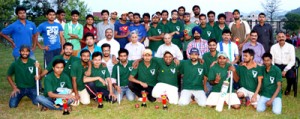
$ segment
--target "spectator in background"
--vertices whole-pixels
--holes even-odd
[[[142,43],[144,42],[147,32],[144,26],[144,25],[141,24],[140,21],[141,18],[139,13],[134,13],[133,18],[134,16],[134,24],[131,24],[129,27],[129,31],[131,32],[135,31],[138,35],[138,41]],[[128,38],[130,39],[129,41],[132,39]]]
[[[201,10],[199,6],[198,5],[194,5],[192,9],[193,11],[194,15],[195,16],[191,17],[191,22],[194,23],[199,24],[200,23],[199,20],[199,16],[201,12]]]
[[[90,14],[86,16],[86,25],[84,26],[83,35],[87,34],[88,33],[92,33],[94,36],[95,41],[96,39],[95,43],[99,42],[97,39],[97,30],[95,26],[94,28],[94,16]],[[81,42],[81,48],[84,48],[86,45],[85,40],[87,40],[83,38],[80,42]]]
[[[81,48],[80,43],[81,38],[82,40],[83,34],[83,27],[78,21],[80,14],[77,10],[73,10],[71,13],[72,19],[72,21],[71,21],[65,25],[64,38],[65,36],[66,42],[69,42],[74,46],[73,51],[73,56],[77,56]]]
[[[253,29],[253,30],[257,31],[258,35],[258,39],[257,41],[263,45],[266,52],[269,52],[271,47],[274,43],[273,36],[273,30],[271,25],[267,23],[265,23],[266,19],[266,15],[264,13],[260,13],[258,16],[258,18],[259,24],[255,25]]]
[[[66,23],[65,17],[66,15],[65,16],[65,11],[62,9],[58,10],[57,9],[56,15],[57,15],[55,20],[53,21],[56,22],[62,25],[63,28],[63,30]]]
[[[119,44],[120,44],[120,48],[124,48],[125,46],[128,42],[128,37],[130,32],[129,31],[129,22],[127,22],[127,12],[126,14],[125,12],[121,14],[121,16],[120,21],[115,24],[114,27],[115,25],[114,37]]]
[[[107,10],[102,10],[101,13],[102,19],[103,21],[97,24],[97,27],[96,25],[98,32],[98,36],[97,34],[98,39],[97,40],[99,41],[105,38],[105,30],[109,28],[113,29],[114,32],[114,24],[110,23],[108,20],[109,15],[109,11]]]

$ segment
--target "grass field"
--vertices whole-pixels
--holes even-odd
[[[0,90],[1,97],[0,98],[0,118],[4,119],[19,118],[17,119],[24,118],[73,118],[77,119],[85,118],[89,118],[93,119],[98,118],[126,118],[124,119],[131,118],[135,119],[144,118],[160,118],[168,118],[172,119],[176,118],[193,119],[199,118],[204,119],[243,118],[257,119],[264,118],[272,118],[289,119],[300,118],[300,93],[296,99],[292,95],[288,96],[283,96],[283,107],[281,115],[274,115],[271,110],[271,108],[267,108],[266,112],[261,113],[257,113],[252,107],[248,107],[242,106],[240,110],[227,110],[224,106],[224,111],[221,113],[216,112],[213,108],[204,108],[200,107],[195,104],[191,104],[183,107],[175,105],[169,105],[169,110],[162,110],[162,106],[161,103],[148,103],[148,108],[140,108],[136,109],[134,104],[140,104],[140,102],[136,102],[122,101],[120,105],[116,104],[104,103],[104,109],[98,109],[96,103],[92,101],[92,103],[86,106],[73,107],[73,110],[70,115],[66,116],[62,116],[62,111],[50,111],[40,112],[40,109],[32,104],[28,97],[24,97],[16,109],[10,109],[8,106],[9,96],[12,90],[6,78],[6,73],[9,66],[14,60],[11,54],[12,50],[10,47],[7,47],[2,44],[0,44]],[[34,52],[39,62],[42,62],[42,51],[38,49]],[[161,106],[159,109],[154,109],[155,105]],[[300,57],[300,50],[297,50],[297,56]],[[286,81],[284,80],[283,84],[283,88],[285,89]],[[298,88],[298,92],[300,92],[300,88]]]

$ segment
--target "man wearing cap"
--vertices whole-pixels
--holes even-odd
[[[30,47],[23,44],[20,48],[19,52],[20,54],[20,58],[13,62],[10,66],[7,72],[7,79],[9,83],[13,90],[10,95],[9,107],[12,108],[16,108],[23,97],[25,96],[29,97],[34,105],[38,105],[36,104],[38,103],[36,99],[37,95],[36,85],[35,80],[39,80],[39,78],[35,77],[36,73],[36,67],[40,68],[38,73],[41,73],[41,68],[39,67],[39,63],[36,63],[33,59],[29,58],[30,51]],[[15,77],[15,81],[14,83],[12,76],[14,75]]]
[[[237,63],[239,60],[239,54],[238,47],[235,43],[231,42],[231,33],[229,29],[225,29],[224,31],[223,29],[222,36],[223,40],[217,44],[217,51],[221,52],[225,52],[227,55],[229,59],[229,62],[232,64],[237,64]]]
[[[213,38],[215,38],[215,35],[213,27],[208,23],[207,24],[206,15],[204,14],[200,14],[199,18],[200,20],[200,27],[202,31],[201,37],[205,40],[207,40],[207,41]]]
[[[182,52],[180,51],[179,47],[171,42],[172,38],[173,37],[169,34],[165,34],[164,37],[164,41],[165,43],[159,46],[159,47],[155,55],[155,57],[161,58],[163,57],[165,52],[168,51],[172,53],[173,57],[179,60],[182,60],[183,58]]]
[[[184,25],[183,23],[177,20],[178,16],[178,11],[176,10],[172,10],[171,14],[172,18],[167,24],[167,25],[169,32],[172,37],[172,43],[173,43],[179,47],[180,49],[181,51],[183,47],[182,44],[182,39],[183,35]]]
[[[187,59],[187,54],[186,56],[187,48],[188,44],[192,41],[193,38],[192,29],[196,26],[198,25],[190,21],[190,13],[184,13],[183,17],[184,23],[184,38],[183,53],[184,59]]]
[[[220,96],[221,89],[224,81],[227,79],[229,71],[231,71],[234,73],[235,73],[235,69],[233,65],[232,67],[231,64],[227,63],[228,58],[225,52],[220,52],[219,51],[218,56],[217,64],[216,64],[210,68],[208,75],[208,80],[213,87],[212,86],[212,91],[208,97],[206,103],[207,106],[216,106],[219,98]],[[238,98],[236,93],[230,93],[230,96],[229,95],[229,93],[227,93],[225,99],[225,101],[228,105],[229,101],[234,109],[238,109],[240,106],[240,101]],[[230,81],[231,80],[227,81],[230,82]],[[231,86],[230,88],[232,88]],[[229,97],[231,98],[229,99]]]
[[[105,38],[105,33],[106,29],[111,28],[114,32],[114,24],[111,23],[111,21],[110,23],[108,19],[109,15],[109,11],[107,10],[102,10],[101,13],[102,19],[103,21],[97,24],[96,27],[98,31],[98,36],[97,34],[98,39],[97,40],[99,41]]]
[[[237,44],[240,51],[241,49],[242,51],[242,46],[247,42],[250,36],[250,34],[249,36],[251,30],[249,25],[245,20],[244,22],[241,18],[240,20],[240,11],[236,9],[235,9],[232,14],[233,14],[234,20],[234,21],[229,24],[229,27],[232,33],[232,38],[234,38],[230,40],[233,40],[231,41]]]
[[[194,96],[196,101],[199,106],[205,107],[206,105],[206,96],[204,90],[206,87],[206,81],[203,80],[207,80],[204,74],[207,72],[207,69],[206,69],[204,64],[201,64],[198,60],[199,54],[199,50],[196,48],[192,48],[189,52],[190,56],[190,60],[185,60],[181,61],[180,66],[180,73],[183,74],[183,90],[181,91],[180,98],[178,104],[181,105],[187,105],[190,103],[192,94]]]
[[[189,51],[191,50],[189,49],[196,48],[199,50],[199,55],[201,58],[203,54],[209,51],[208,49],[208,45],[207,40],[202,39],[201,36],[202,31],[200,27],[198,26],[197,26],[193,28],[192,31],[194,39],[194,40],[189,43],[187,47],[187,51]],[[190,58],[189,53],[190,52],[188,52],[186,53],[188,58]]]
[[[157,51],[159,46],[163,44],[164,43],[163,40],[164,35],[166,32],[165,28],[160,24],[157,22],[159,22],[159,18],[158,15],[154,14],[152,16],[152,23],[148,32],[147,33],[148,36],[147,36],[150,41],[149,43],[149,47],[152,51],[154,56]]]
[[[141,17],[139,13],[134,13],[133,15],[134,19],[134,23],[129,26],[129,31],[131,32],[136,31],[134,32],[138,33],[138,41],[142,43],[143,43],[147,34],[146,27],[145,29],[144,24],[143,26],[140,22]],[[131,40],[129,37],[129,41]]]
[[[129,41],[128,42],[128,37],[130,33],[129,28],[129,22],[127,22],[127,13],[125,12],[121,14],[121,17],[118,23],[117,21],[114,26],[115,26],[114,37],[119,44],[120,44],[120,48],[124,48],[125,46]]]
[[[152,51],[149,49],[145,49],[143,52],[143,58],[136,69],[133,69],[130,75],[129,80],[129,88],[137,95],[139,99],[137,100],[141,101],[142,99],[142,95],[141,93],[143,90],[147,92],[148,93],[147,97],[150,102],[153,102],[157,99],[153,97],[152,96],[152,92],[153,88],[156,84],[157,83],[158,65],[152,58]],[[138,76],[137,77],[137,78],[134,77]]]
[[[201,10],[199,6],[198,5],[194,5],[192,9],[194,14],[195,15],[191,18],[191,22],[194,23],[199,24],[199,16],[201,12]]]

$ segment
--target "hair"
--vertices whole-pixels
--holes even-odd
[[[211,42],[215,42],[216,44],[219,43],[215,40],[217,39],[211,38],[208,42],[209,45]]]
[[[258,34],[258,32],[254,30],[253,29],[250,33],[250,36],[253,32],[254,33]]]
[[[157,14],[161,15],[161,12],[158,11],[154,14],[156,14],[159,15]]]
[[[207,11],[207,16],[210,16],[208,15],[213,14],[215,17],[215,12],[213,11],[209,11],[208,13]]]
[[[79,11],[75,10],[74,9],[71,13],[71,17],[72,16],[75,14],[77,14],[79,16],[80,15]]]
[[[86,21],[88,18],[92,18],[94,21],[94,16],[90,14],[89,13],[86,17]]]
[[[149,17],[150,19],[150,14],[148,13],[144,13],[142,17],[144,18],[145,17]]]
[[[102,14],[107,13],[109,16],[109,11],[105,9],[101,11],[101,15],[104,15]]]
[[[16,6],[15,13],[17,16],[18,14],[18,12],[21,11],[25,11],[26,13],[26,8],[22,6],[18,6],[17,8]]]
[[[89,56],[91,54],[89,50],[87,49],[83,49],[82,51],[81,49],[80,55],[81,57],[83,53],[89,53]]]
[[[135,16],[139,16],[137,17],[141,18],[139,13],[135,13],[134,12],[133,17]],[[149,14],[149,16],[150,16],[150,15]]]
[[[199,9],[201,8],[197,5],[194,5],[192,8],[193,12],[195,8],[199,8]]]
[[[94,40],[94,34],[90,33],[92,32],[88,32],[84,35],[84,39],[87,39],[87,37],[92,37]]]
[[[203,16],[206,18],[206,15],[205,14],[201,14],[200,13],[199,18]]]
[[[266,16],[266,14],[262,12],[261,13],[260,12],[258,16],[262,15],[265,16]]]
[[[225,34],[229,33],[230,35],[231,33],[232,32],[228,29],[224,29],[222,33],[222,35]]]
[[[167,13],[168,16],[169,14],[170,13],[166,10],[162,10],[161,14],[166,13]]]
[[[101,47],[102,51],[104,49],[102,48],[109,47],[110,50],[111,46],[107,43],[106,43],[102,45]]]
[[[62,63],[65,68],[65,61],[62,59],[57,59],[53,61],[52,66],[53,67],[54,67],[58,64]]]
[[[105,31],[105,33],[109,30],[113,31],[113,29],[111,28],[107,28]]]
[[[280,34],[281,33],[285,34],[285,31],[284,33],[281,29],[280,31],[278,31],[276,35]]]
[[[223,17],[226,21],[226,15],[222,13],[220,13],[217,18],[218,18],[218,20]]]
[[[179,12],[180,9],[184,9],[185,12],[186,10],[184,6],[180,6],[178,9]]]
[[[67,46],[71,46],[73,50],[73,44],[69,43],[71,42],[67,42],[63,45],[63,49],[67,48],[65,47]]]
[[[130,11],[129,13],[128,11],[128,14],[132,14],[134,13]]]
[[[252,55],[254,58],[255,53],[253,49],[248,49],[250,48],[246,49],[242,52],[245,53],[249,53],[251,57]]]
[[[46,11],[46,15],[50,15],[48,14],[53,13],[55,14],[55,11],[53,9],[49,9]]]
[[[171,11],[171,14],[172,16],[175,11],[178,15],[178,11],[175,9]]]
[[[240,14],[240,11],[238,9],[234,9],[232,13],[233,15],[236,11],[237,12]]]
[[[138,34],[140,34],[138,32],[134,30],[135,31],[131,31],[129,35],[130,37],[134,34],[136,34],[139,38]]]
[[[268,52],[267,52],[263,54],[262,59],[267,58],[265,57],[270,57],[268,58],[272,59],[272,54]]]
[[[118,52],[119,57],[121,53],[126,53],[127,56],[129,53],[127,49],[121,48]]]
[[[92,55],[92,59],[94,59],[96,57],[100,56],[102,59],[102,53],[98,51],[94,52]]]
[[[173,55],[170,51],[166,51],[163,56],[164,56],[168,54],[172,55],[173,57]]]
[[[62,9],[58,9],[60,10],[57,10],[56,15],[61,15],[59,14],[64,13],[66,12]]]

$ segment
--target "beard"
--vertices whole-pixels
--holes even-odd
[[[29,57],[29,55],[22,55],[21,53],[20,57],[23,59],[28,59]]]
[[[73,55],[72,54],[71,52],[65,52],[64,55],[69,56]]]
[[[239,20],[241,18],[234,18],[234,20]]]
[[[194,39],[198,39],[196,40],[200,39],[200,36],[194,36]]]
[[[192,63],[193,62],[196,62],[198,60],[195,58],[191,58]]]

